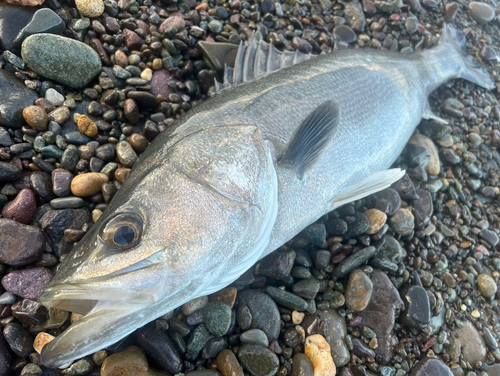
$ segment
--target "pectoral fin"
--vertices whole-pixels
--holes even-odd
[[[441,124],[448,124],[448,121],[438,116],[433,113],[429,104],[430,103],[427,103],[425,108],[424,113],[422,116],[423,119],[432,120],[433,120]]]
[[[345,204],[365,197],[389,187],[392,184],[404,176],[405,171],[398,168],[377,172],[369,176],[360,182],[351,187],[347,190],[334,198],[331,209],[332,210]]]
[[[300,178],[313,165],[324,149],[334,132],[339,120],[339,109],[336,103],[332,101],[327,101],[315,109],[305,120],[295,133],[292,138],[279,162],[283,166],[292,168]]]

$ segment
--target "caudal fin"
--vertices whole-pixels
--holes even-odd
[[[458,30],[450,24],[446,23],[445,22],[439,44],[447,44],[453,47],[458,53],[461,58],[462,65],[462,69],[458,77],[465,79],[487,89],[491,89],[495,88],[495,85],[489,74],[485,68],[471,56],[467,53],[465,43],[466,42],[464,33]]]

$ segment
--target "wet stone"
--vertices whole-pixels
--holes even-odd
[[[137,331],[137,336],[138,342],[144,351],[149,354],[160,368],[172,374],[176,374],[182,371],[182,361],[177,350],[171,340],[163,331],[147,327],[143,327]]]
[[[16,355],[20,357],[27,358],[32,351],[33,353],[33,338],[29,332],[20,325],[12,322],[6,325],[3,329],[3,333],[4,337],[11,349]]]
[[[312,363],[306,355],[301,353],[298,353],[293,356],[292,361],[292,376],[313,376],[314,372],[314,368]]]
[[[348,226],[346,222],[343,220],[339,218],[328,219],[326,226],[327,231],[329,235],[334,236],[341,236],[345,234],[348,230]]]
[[[21,128],[24,124],[23,114],[23,109],[31,105],[39,98],[35,91],[27,88],[21,81],[17,79],[15,75],[0,68],[0,97],[4,99],[0,102],[0,124],[9,128]],[[0,167],[0,181],[2,181],[1,171]]]
[[[358,312],[364,310],[368,304],[371,298],[373,291],[373,284],[370,279],[362,270],[356,270],[350,274],[345,294],[346,300],[346,304],[347,308],[351,309]]]
[[[62,198],[57,198],[50,201],[50,204],[52,208],[57,209],[79,208],[84,206],[84,201],[82,198],[76,197],[64,197]]]
[[[266,276],[279,280],[289,275],[292,269],[294,263],[295,257],[295,251],[288,251],[286,252],[275,252],[264,258],[261,262],[259,270],[259,274]]]
[[[495,16],[495,9],[488,4],[480,2],[469,2],[469,8],[472,18],[477,22],[481,24],[486,24],[493,20]]]
[[[36,212],[37,207],[35,195],[31,189],[24,189],[19,192],[14,200],[10,203],[4,207],[1,213],[2,217],[14,220],[17,222],[24,224],[29,224]]]
[[[317,223],[307,227],[301,234],[303,236],[313,245],[319,248],[323,248],[326,247],[326,230],[325,226],[321,223]]]
[[[217,337],[221,337],[226,334],[230,326],[231,322],[231,314],[232,312],[230,306],[222,302],[209,302],[203,309],[203,315],[205,320],[205,324],[209,332],[210,332]]]
[[[373,294],[369,304],[361,314],[361,324],[370,328],[376,333],[379,345],[375,350],[376,354],[381,356],[383,364],[387,363],[392,359],[394,351],[393,347],[395,337],[392,332],[395,323],[395,319],[399,316],[400,311],[404,308],[404,304],[400,297],[399,293],[394,286],[387,275],[383,272],[375,269],[371,276],[373,284],[373,288],[377,293]]]
[[[422,329],[426,327],[429,323],[431,316],[429,297],[426,290],[419,286],[412,286],[404,293],[403,300],[405,303],[405,310],[401,316],[402,322],[406,325],[413,328]]]
[[[319,318],[320,319],[319,332],[325,339],[329,343],[331,354],[336,366],[340,367],[348,363],[350,359],[350,353],[344,341],[344,339],[347,334],[347,329],[345,319],[338,314],[335,310],[327,310],[321,312]]]
[[[428,174],[433,176],[437,176],[440,171],[440,161],[438,151],[435,145],[431,139],[421,134],[416,134],[412,136],[409,142],[412,144],[425,148],[430,154],[429,161],[425,169]]]
[[[7,265],[16,266],[26,265],[36,261],[41,257],[45,244],[45,239],[43,234],[39,228],[32,226],[23,225],[9,219],[4,218],[0,218],[0,232],[2,235],[0,238],[0,262]]]
[[[311,252],[311,254],[314,265],[318,270],[322,270],[326,268],[330,264],[331,254],[329,251],[325,250],[319,250]]]
[[[225,337],[219,337],[217,338],[212,338],[208,340],[204,347],[202,351],[202,358],[205,359],[215,359],[221,351],[222,351],[228,348],[229,344],[228,343],[228,339]]]
[[[366,20],[360,3],[356,0],[346,4],[344,9],[346,22],[355,30],[359,32],[363,32],[365,28]]]
[[[36,267],[29,269],[25,269],[13,271],[6,275],[2,279],[2,284],[5,290],[21,297],[29,299],[36,300],[41,294],[52,277],[52,273],[48,269],[41,267]]]
[[[69,195],[71,191],[70,187],[73,176],[70,172],[64,169],[54,169],[51,174],[52,184],[52,188],[55,195],[59,197],[64,197]]]
[[[380,231],[385,224],[387,220],[387,215],[383,212],[377,209],[369,209],[364,213],[367,217],[370,223],[370,226],[366,232],[368,234],[375,234]]]
[[[243,330],[253,328],[260,329],[264,331],[270,341],[277,339],[279,335],[281,318],[277,305],[270,296],[262,292],[255,290],[244,290],[238,294],[237,301],[240,305],[244,305],[248,310],[251,320],[250,327],[242,327]],[[238,310],[238,323],[240,323],[242,314],[240,310]]]
[[[418,199],[413,201],[414,212],[415,216],[415,220],[417,227],[421,227],[427,224],[432,216],[433,210],[433,206],[431,194],[427,190],[417,189],[416,192],[419,197]]]
[[[366,262],[377,253],[377,248],[373,246],[370,246],[359,251],[351,255],[346,258],[334,269],[333,274],[340,278],[345,276],[349,274],[350,272]]]
[[[31,20],[18,34],[13,42],[15,50],[20,50],[22,42],[29,36],[35,34],[43,33],[60,34],[65,30],[65,24],[61,18],[52,10],[48,8],[43,8],[36,11]]]
[[[498,235],[494,232],[490,230],[486,229],[484,229],[479,233],[480,237],[487,241],[492,247],[494,247],[498,244],[499,240]]]
[[[5,162],[0,161],[0,182],[10,182],[14,181],[20,177],[21,175],[22,169],[17,166],[13,164]]]
[[[352,342],[353,346],[353,353],[360,358],[374,358],[375,356],[375,352],[366,345],[359,339],[357,338],[353,338]]]
[[[117,155],[121,163],[126,167],[127,167],[131,168],[137,160],[138,158],[137,154],[135,152],[132,147],[129,143],[125,141],[122,141],[118,143],[116,150]]]
[[[354,222],[349,225],[349,234],[351,237],[355,237],[364,234],[370,227],[370,222],[366,215],[362,213],[358,212],[357,211],[354,215]]]
[[[256,345],[243,345],[238,353],[238,357],[245,370],[252,376],[273,376],[277,373],[279,365],[279,359],[274,353],[267,348]]]
[[[30,179],[30,183],[31,187],[38,195],[43,201],[47,202],[55,197],[52,191],[52,184],[50,175],[44,172],[36,171],[31,174]]]
[[[271,286],[267,286],[265,290],[267,294],[273,298],[276,302],[288,308],[297,310],[302,311],[306,310],[308,307],[308,303],[304,300],[296,295],[281,289]]]
[[[378,192],[371,196],[371,201],[375,208],[389,215],[393,215],[401,206],[401,199],[397,191],[391,188],[386,189]]]
[[[310,359],[313,365],[314,369],[314,374],[318,376],[327,376],[336,374],[336,368],[330,352],[330,347],[328,343],[322,335],[316,334],[306,338],[304,351],[306,356]]]
[[[193,360],[197,359],[200,355],[206,343],[209,339],[214,336],[209,332],[204,324],[201,324],[193,331],[187,343],[187,347],[186,358],[189,360]]]
[[[243,370],[236,357],[231,350],[223,350],[217,357],[216,361],[218,370],[222,373],[223,376],[244,376]]]
[[[433,358],[424,358],[417,363],[411,371],[410,376],[453,376],[453,373],[451,371],[441,360]]]
[[[23,7],[5,4],[5,2],[3,2],[0,8],[0,44],[3,50],[12,50],[14,46],[14,41],[22,29],[28,25],[33,16],[36,11],[36,8],[28,6],[29,7]]]
[[[71,191],[75,196],[80,197],[87,197],[99,192],[103,184],[109,181],[109,177],[102,173],[87,173],[85,174],[78,175],[74,177],[71,183]]]
[[[414,221],[415,223],[414,217],[410,210],[401,208],[389,219],[389,223],[392,228],[399,234],[403,236],[408,235],[413,232],[414,226]]]
[[[240,339],[242,343],[251,344],[262,345],[260,346],[268,347],[269,346],[269,342],[266,335],[265,334],[262,330],[258,329],[252,329],[242,333],[240,336]]]
[[[102,366],[100,376],[119,376],[132,374],[138,376],[160,376],[159,372],[154,371],[149,368],[146,357],[140,348],[135,346],[131,346],[122,351],[111,355],[104,360]]]
[[[341,42],[347,43],[351,43],[357,41],[357,37],[355,33],[349,26],[345,25],[338,25],[340,26],[336,26],[333,30],[333,34],[339,38]]]
[[[313,278],[307,278],[309,279],[304,279],[294,284],[292,288],[293,293],[303,298],[308,299],[314,299],[318,292],[320,287],[320,283],[317,279]]]

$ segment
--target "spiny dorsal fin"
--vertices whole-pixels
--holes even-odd
[[[217,91],[233,86],[252,81],[265,74],[273,72],[285,67],[293,65],[309,59],[315,55],[309,54],[305,54],[299,51],[286,51],[282,52],[278,50],[271,44],[269,44],[262,40],[258,41],[253,33],[251,40],[245,43],[241,42],[235,60],[234,68],[226,66],[224,72],[222,85],[216,85]]]
[[[310,168],[321,154],[333,134],[339,119],[339,109],[337,104],[332,101],[327,101],[315,109],[304,121],[294,134],[283,155],[279,162],[281,165],[293,168],[299,177],[301,178],[306,170]]]

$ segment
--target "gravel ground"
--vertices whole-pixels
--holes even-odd
[[[199,298],[141,328],[117,344],[73,363],[68,369],[51,370],[40,365],[39,350],[80,316],[44,307],[37,300],[64,257],[98,219],[140,155],[160,132],[213,93],[213,82],[221,68],[215,61],[231,62],[231,50],[254,33],[282,50],[317,54],[339,48],[370,48],[410,53],[435,46],[445,20],[466,33],[468,51],[488,69],[495,82],[499,82],[499,12],[495,3],[441,2],[435,0],[351,1],[312,0],[262,1],[130,0],[47,0],[41,6],[34,0],[0,4],[0,280],[0,375],[140,375],[243,376],[463,375],[500,376],[498,283],[500,267],[499,235],[500,109],[495,90],[489,92],[458,79],[440,87],[429,99],[435,113],[449,121],[449,126],[423,120],[395,165],[407,169],[407,175],[392,187],[329,213],[274,253],[260,261],[232,285],[211,296]],[[197,48],[198,40],[221,42],[216,48]]]

